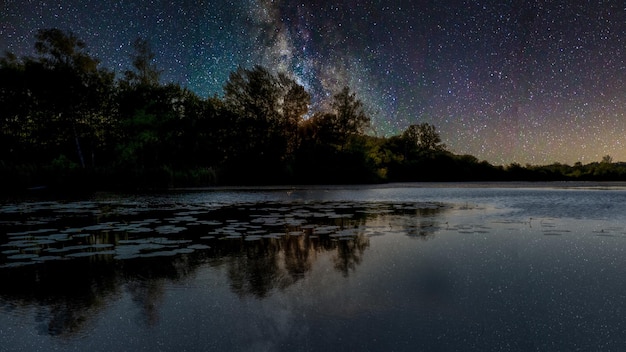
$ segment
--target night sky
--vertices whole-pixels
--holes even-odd
[[[347,84],[365,102],[378,136],[397,134],[411,124],[425,122],[434,123],[451,152],[469,154],[496,164],[520,163],[543,164],[599,161],[604,155],[611,155],[615,161],[626,161],[626,16],[624,1],[367,1],[271,1],[267,0],[203,1],[44,1],[4,0],[0,9],[0,50],[7,50],[20,56],[33,54],[34,35],[37,29],[54,27],[73,32],[87,44],[89,52],[119,76],[130,67],[131,43],[137,36],[148,39],[157,55],[156,63],[163,70],[162,81],[179,83],[203,97],[221,94],[229,73],[239,66],[249,68],[258,63],[274,70],[288,70],[316,99],[311,109],[319,109],[330,94]]]

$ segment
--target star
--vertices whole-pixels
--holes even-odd
[[[617,161],[626,160],[626,152],[622,140],[626,126],[626,51],[623,40],[626,36],[626,8],[618,1],[587,2],[577,1],[486,1],[474,2],[451,0],[434,2],[396,1],[292,1],[288,0],[182,1],[154,1],[144,2],[59,0],[54,2],[32,1],[5,1],[1,8],[0,47],[19,56],[33,55],[34,34],[37,29],[54,27],[72,32],[87,43],[90,53],[119,75],[130,66],[131,42],[138,37],[147,38],[157,54],[156,63],[163,71],[162,81],[183,85],[202,97],[221,95],[229,74],[239,67],[252,67],[259,64],[274,70],[287,72],[313,95],[312,110],[323,109],[330,96],[344,86],[350,86],[364,102],[374,124],[373,133],[381,137],[399,134],[411,124],[426,122],[436,126],[444,141],[453,152],[472,155],[496,164],[519,163],[545,164],[555,162],[569,163],[598,161],[607,154]]]

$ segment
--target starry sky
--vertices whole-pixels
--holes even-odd
[[[178,83],[204,97],[223,94],[222,88],[230,73],[240,66],[247,68],[260,64],[277,71],[287,71],[314,96],[312,110],[322,108],[332,93],[348,84],[365,104],[373,122],[373,133],[379,136],[398,134],[411,124],[425,122],[434,124],[450,150],[460,154],[470,154],[495,164],[525,163],[536,164],[588,162],[598,161],[605,155],[611,155],[615,161],[626,161],[626,6],[623,1],[567,1],[515,0],[504,1],[416,0],[383,1],[363,0],[332,1],[250,0],[147,1],[111,0],[86,1],[72,0],[3,0],[0,10],[0,50],[12,52],[18,56],[33,55],[34,35],[37,29],[54,27],[73,32],[87,44],[88,51],[106,67],[118,73],[130,68],[131,42],[138,37],[147,38],[156,54],[156,64],[164,70],[161,81]]]

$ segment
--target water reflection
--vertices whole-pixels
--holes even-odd
[[[226,271],[232,291],[241,297],[249,296],[263,299],[277,290],[282,291],[305,278],[320,257],[329,257],[336,272],[345,277],[350,276],[365,259],[371,236],[384,233],[399,232],[412,237],[427,238],[434,236],[445,224],[439,223],[438,216],[448,208],[437,203],[291,202],[242,203],[228,206],[172,204],[164,203],[148,206],[141,202],[48,202],[5,205],[0,211],[0,308],[9,313],[12,309],[36,307],[38,333],[56,336],[72,336],[87,328],[92,318],[107,308],[107,303],[127,292],[140,311],[140,320],[150,327],[159,323],[159,313],[168,285],[187,280],[203,267],[217,268]]]
[[[448,227],[448,223],[441,223],[437,217],[441,212],[441,208],[434,208],[425,208],[417,209],[415,216],[403,216],[398,218],[397,221],[400,225],[402,229],[402,232],[406,232],[409,237],[416,238],[423,240],[427,240],[434,237],[435,234],[441,230]]]
[[[154,278],[149,280],[144,279],[140,280],[134,280],[127,283],[126,286],[132,297],[133,302],[135,302],[140,309],[141,315],[141,320],[150,326],[155,326],[159,321],[159,308],[161,305],[165,292],[165,283],[164,279],[158,278]]]
[[[39,333],[54,335],[72,335],[79,332],[95,313],[106,307],[106,301],[120,292],[120,282],[114,267],[91,263],[87,260],[78,260],[73,263],[67,261],[51,262],[35,266],[4,269],[0,271],[0,279],[2,283],[0,290],[0,307],[9,311],[20,308],[37,307],[37,325]]]

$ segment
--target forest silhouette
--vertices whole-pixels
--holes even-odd
[[[626,180],[626,163],[614,163],[608,154],[599,162],[570,165],[557,163],[540,166],[513,164],[498,167],[469,155],[457,155],[447,150],[434,126],[425,122],[412,125],[398,135],[383,137],[369,135],[370,119],[357,95],[348,86],[334,93],[321,111],[308,111],[313,97],[288,73],[275,73],[264,67],[240,68],[230,74],[221,96],[203,98],[178,84],[161,84],[160,79],[161,70],[154,64],[154,54],[147,40],[137,39],[133,44],[132,67],[117,78],[113,71],[100,67],[99,60],[89,55],[86,44],[73,34],[56,29],[41,29],[35,36],[35,56],[19,58],[8,52],[0,60],[0,174],[4,181],[0,187],[6,191],[20,191],[37,188],[69,188],[78,190],[155,188],[224,185],[361,183],[426,181],[540,181],[563,180]]]

